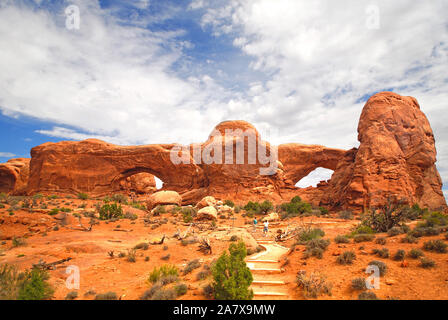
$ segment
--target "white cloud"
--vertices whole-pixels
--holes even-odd
[[[317,168],[310,173],[305,177],[300,180],[296,185],[298,187],[302,188],[306,188],[310,186],[315,187],[316,187],[319,182],[329,180],[334,172],[333,170],[322,168]]]
[[[218,122],[227,119],[242,119],[253,123],[258,128],[272,131],[268,139],[273,143],[297,142],[323,145],[348,149],[357,146],[357,124],[363,106],[360,97],[391,87],[399,94],[416,96],[430,121],[436,137],[440,172],[444,181],[448,181],[448,131],[447,124],[448,78],[446,72],[448,64],[448,4],[445,0],[423,1],[399,0],[395,1],[265,0],[239,0],[219,1],[195,0],[190,3],[190,9],[201,9],[193,14],[203,13],[201,23],[205,31],[227,40],[252,61],[240,73],[248,73],[247,82],[226,89],[221,83],[232,83],[235,71],[217,70],[211,75],[196,71],[201,69],[182,50],[197,47],[183,37],[189,30],[155,32],[142,28],[152,21],[164,21],[176,8],[168,8],[161,17],[138,17],[134,25],[118,20],[99,7],[96,1],[77,1],[81,8],[81,30],[75,32],[64,29],[63,11],[53,14],[37,10],[28,10],[7,0],[0,10],[0,108],[8,116],[26,115],[56,123],[53,129],[38,131],[43,134],[70,139],[96,137],[113,143],[128,144],[203,141]],[[366,29],[366,7],[375,2],[380,10],[380,30]],[[203,62],[210,61],[206,70],[213,70],[214,57],[205,56]]]
[[[15,154],[8,152],[0,152],[0,157],[7,158],[11,158],[16,156]]]

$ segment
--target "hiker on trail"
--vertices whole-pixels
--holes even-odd
[[[265,238],[267,235],[269,226],[269,222],[266,220],[264,223],[264,227],[263,231]]]
[[[256,232],[256,227],[258,222],[256,218],[254,218],[253,223],[253,232]]]

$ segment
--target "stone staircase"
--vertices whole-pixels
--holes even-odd
[[[280,258],[290,250],[279,245],[273,240],[268,238],[260,238],[256,240],[258,244],[267,250],[248,257],[247,256],[246,262],[253,275],[254,280],[251,286],[254,293],[254,300],[281,300],[288,299],[289,296],[287,287],[284,281],[281,280],[279,276],[282,272],[280,265]]]

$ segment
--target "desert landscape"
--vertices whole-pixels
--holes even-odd
[[[0,166],[0,299],[111,300],[216,300],[235,299],[248,300],[357,299],[376,300],[448,300],[448,211],[436,162],[435,138],[429,122],[416,99],[391,92],[381,92],[369,98],[362,111],[358,127],[359,147],[347,150],[289,142],[275,146],[264,140],[254,126],[243,120],[230,120],[218,124],[205,142],[184,146],[176,144],[157,144],[137,146],[120,146],[94,139],[45,143],[31,149],[31,158],[12,159]],[[335,170],[330,180],[320,182],[316,187],[300,188],[295,185],[317,167]],[[251,148],[250,138],[265,149]],[[163,181],[163,188],[156,187],[155,177]],[[243,163],[236,162],[239,151],[243,152]],[[233,162],[226,161],[229,151]],[[251,151],[255,160],[250,162]]]

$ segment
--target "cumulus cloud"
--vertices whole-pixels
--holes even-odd
[[[221,1],[193,0],[186,14],[199,15],[203,30],[230,44],[246,58],[247,64],[234,61],[242,70],[215,70],[208,75],[184,51],[195,47],[194,39],[184,39],[189,30],[168,28],[156,31],[144,21],[152,19],[147,15],[128,21],[122,16],[100,8],[97,1],[75,1],[81,8],[81,30],[71,31],[65,28],[63,10],[32,10],[14,1],[3,1],[0,12],[0,109],[8,116],[27,115],[55,123],[53,130],[39,130],[43,134],[70,139],[94,137],[121,144],[203,141],[218,122],[228,119],[242,119],[252,122],[261,131],[270,133],[267,138],[273,143],[300,142],[348,149],[357,146],[357,124],[366,97],[378,91],[392,89],[401,95],[411,95],[417,98],[431,123],[436,137],[440,172],[444,181],[448,181],[448,116],[447,112],[448,78],[446,74],[448,55],[448,4],[445,0],[423,1],[399,0],[395,1],[323,0],[306,1],[288,0],[235,0]],[[230,85],[239,71],[247,82]],[[157,21],[165,21],[176,8],[169,8]],[[214,66],[212,57],[205,56],[202,62],[207,62],[209,72]],[[136,5],[146,5],[144,1],[138,1]]]
[[[8,152],[0,152],[0,157],[5,158],[11,158],[16,156],[15,154]]]

